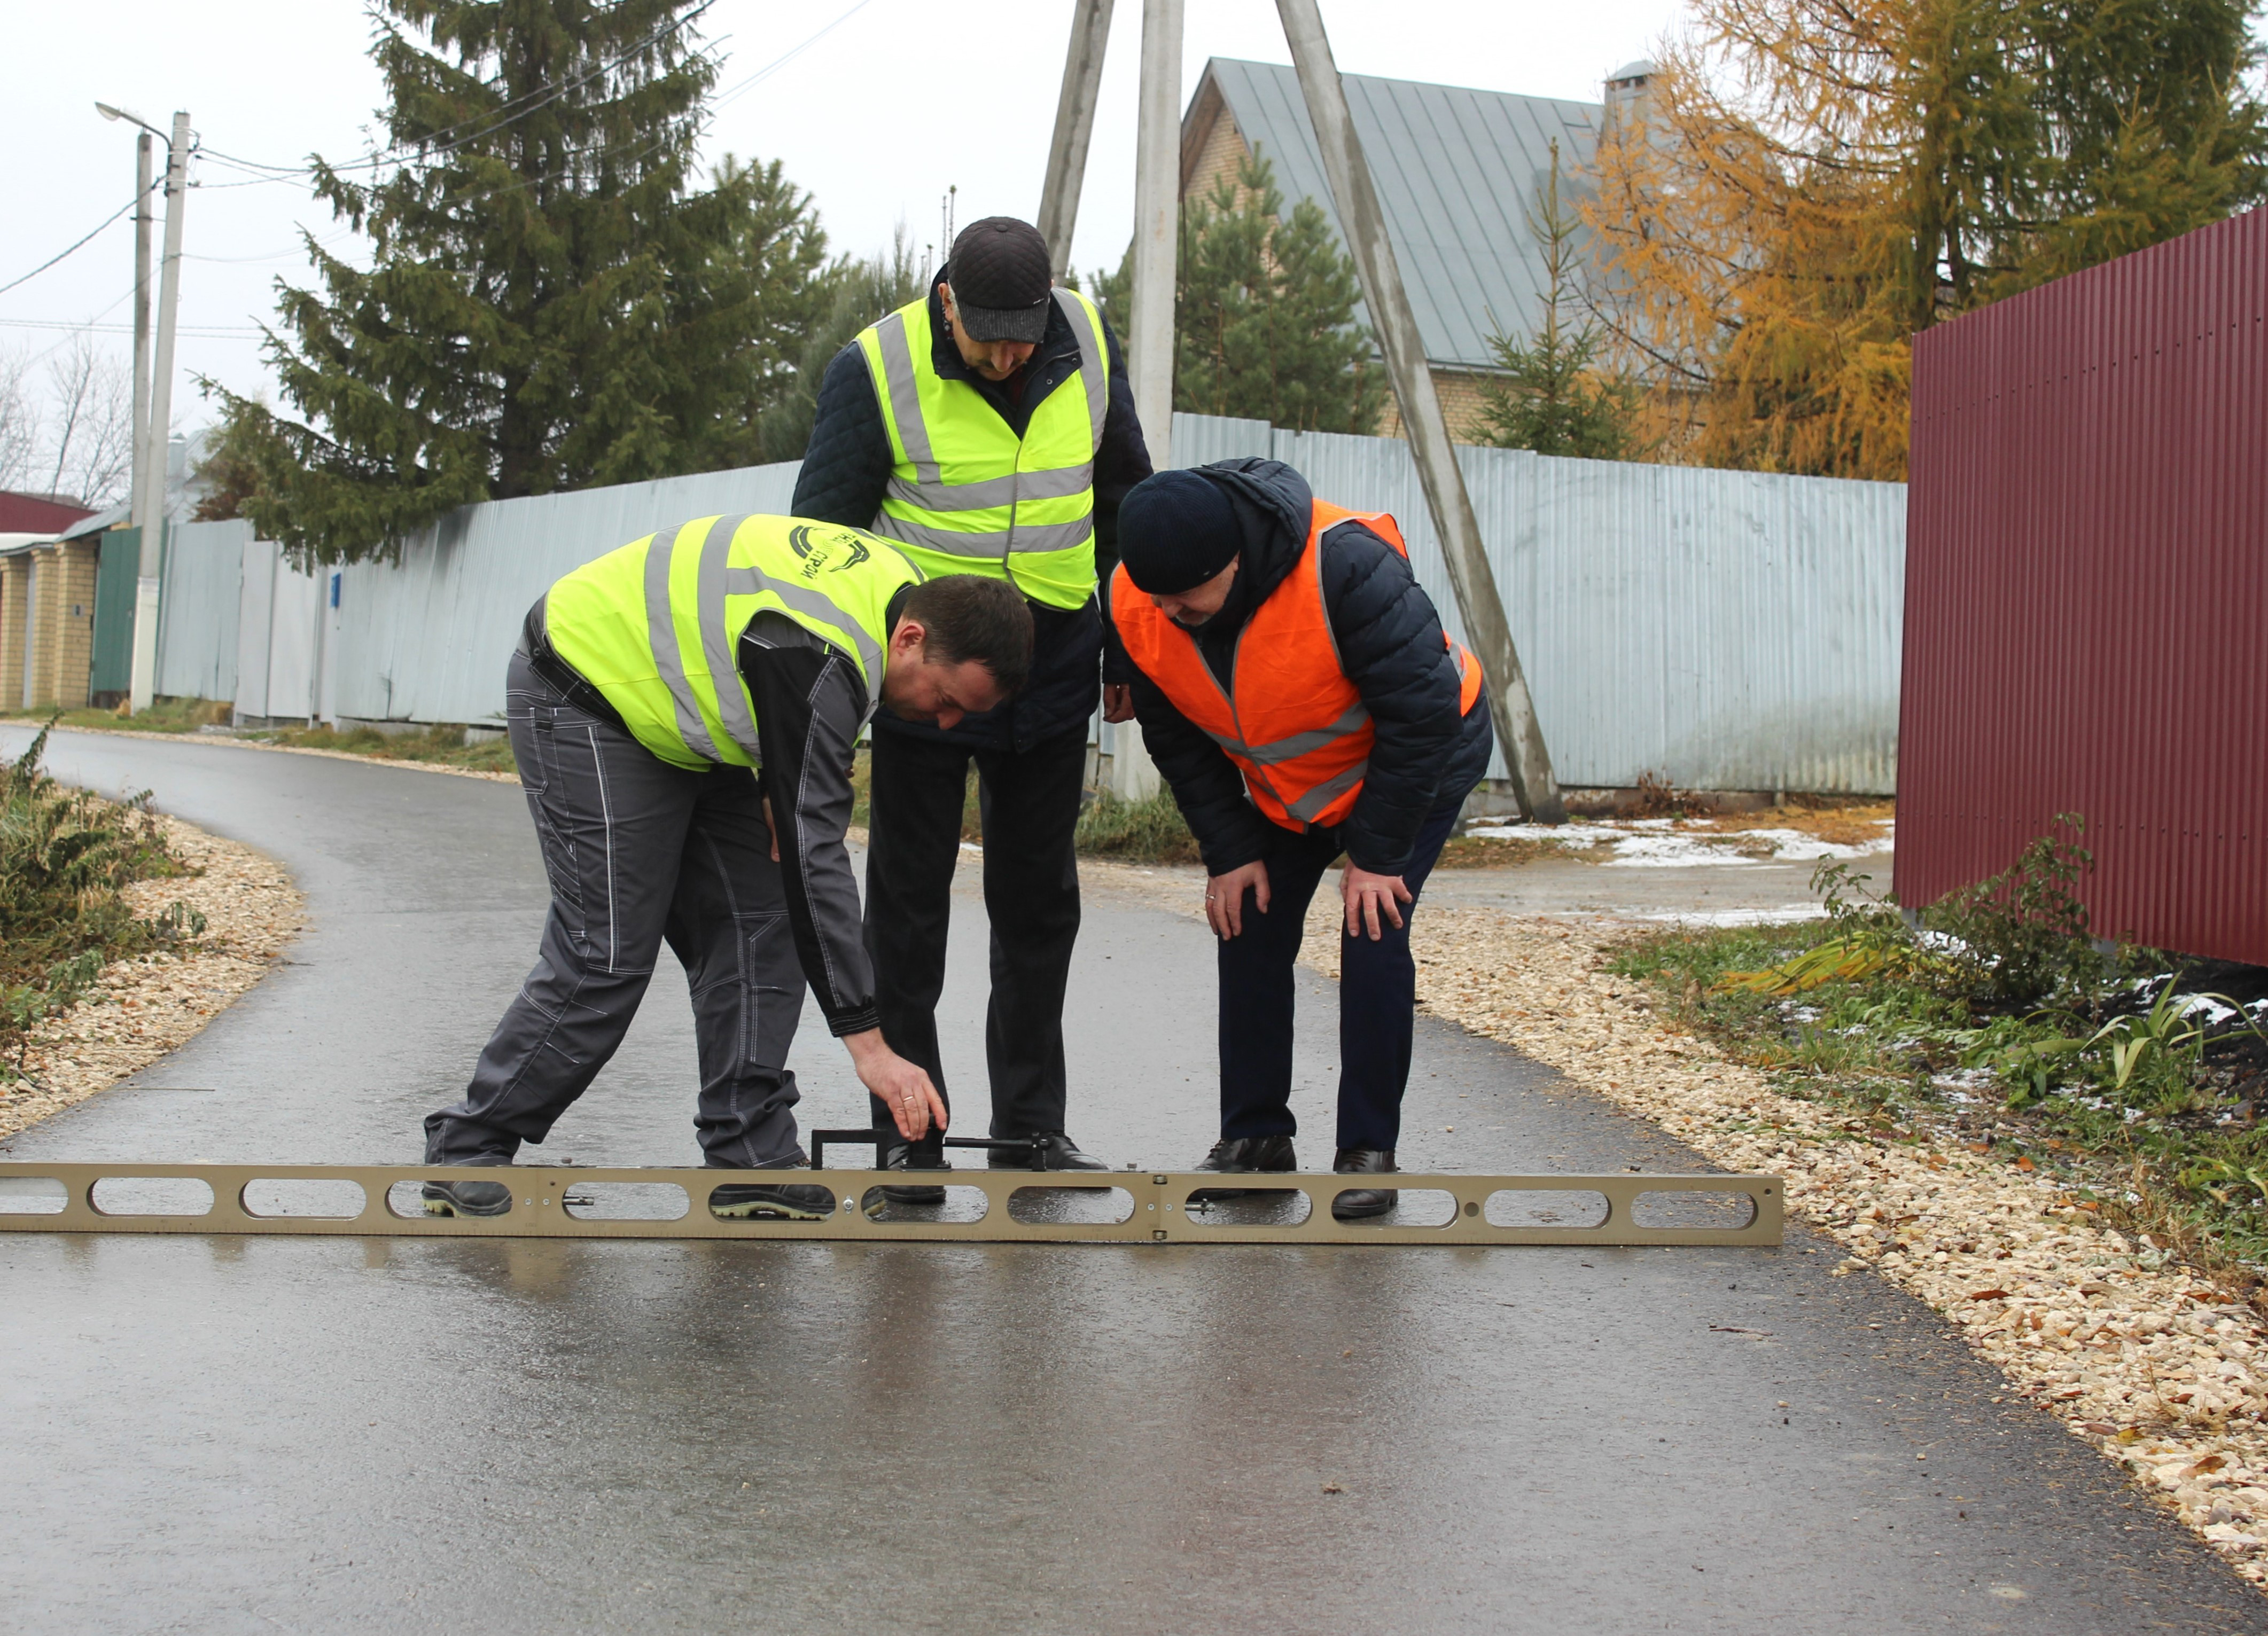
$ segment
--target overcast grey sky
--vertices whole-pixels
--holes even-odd
[[[814,198],[836,250],[878,248],[902,219],[918,246],[938,238],[941,195],[958,185],[958,218],[1035,212],[1071,11],[1071,0],[716,0],[701,29],[725,62],[704,154],[777,158]],[[381,92],[366,49],[372,26],[358,0],[227,0],[199,6],[148,0],[84,0],[77,4],[11,7],[7,26],[13,82],[0,106],[0,150],[12,156],[0,188],[0,284],[70,245],[133,193],[133,130],[97,116],[96,99],[127,107],[162,128],[185,106],[204,147],[272,164],[295,164],[315,150],[335,161],[367,149]],[[1344,70],[1594,100],[1606,74],[1646,52],[1681,13],[1675,0],[1322,0],[1338,61]],[[176,420],[192,429],[210,417],[188,382],[201,372],[242,391],[266,381],[252,326],[272,313],[274,280],[306,276],[295,226],[302,222],[344,252],[355,243],[300,187],[284,182],[243,186],[240,173],[201,162],[188,203]],[[38,353],[68,340],[57,325],[131,321],[132,230],[121,220],[55,268],[0,297],[0,348]],[[1139,0],[1119,0],[1073,257],[1080,268],[1116,264],[1130,231]],[[1188,7],[1183,101],[1211,55],[1289,62],[1270,0],[1200,0]],[[807,48],[753,84],[745,83],[807,40]],[[102,331],[103,342],[126,355],[127,334]]]

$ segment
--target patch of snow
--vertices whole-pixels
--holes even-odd
[[[2186,1019],[2202,1016],[2206,1024],[2216,1024],[2240,1015],[2235,1008],[2223,1003],[2210,994],[2194,994],[2178,998],[2176,1002],[2178,1014]]]
[[[1746,866],[1758,862],[1727,847],[1713,846],[1700,837],[1650,834],[1628,836],[1616,842],[1614,856],[1605,861],[1605,867],[1674,868],[1724,865]]]

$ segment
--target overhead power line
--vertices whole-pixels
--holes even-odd
[[[328,167],[335,173],[378,169],[391,165],[437,159],[459,150],[535,113],[690,25],[716,4],[716,0],[703,0],[695,8],[581,74],[555,84],[541,85],[493,109],[485,110],[421,137],[388,143],[357,158]],[[247,172],[262,173],[256,180],[297,182],[314,173],[314,165],[279,165],[222,153],[209,148],[200,150],[207,157]],[[495,121],[455,141],[447,140],[453,133],[483,120]],[[425,150],[406,157],[397,157],[409,149]]]
[[[83,237],[39,266],[5,284],[0,284],[0,295],[19,286],[59,263],[90,242],[102,231],[137,206],[144,195],[138,192],[124,206],[112,214]],[[150,191],[154,193],[164,185],[162,179],[153,184]]]

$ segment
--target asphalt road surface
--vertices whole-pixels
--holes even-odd
[[[967,1632],[2268,1631],[2268,1604],[2043,1413],[1994,1401],[1999,1383],[1926,1310],[1863,1275],[1832,1280],[1833,1248],[1797,1233],[1782,1251],[858,1245],[0,1236],[0,1436],[10,1467],[0,1613],[20,1631]],[[307,892],[313,921],[286,965],[167,1062],[12,1141],[9,1157],[414,1162],[420,1117],[454,1091],[532,957],[545,890],[521,796],[504,784],[253,750],[58,734],[55,770],[101,789],[151,788],[164,809],[282,857]],[[1076,1137],[1112,1160],[1189,1165],[1211,1137],[1211,972],[1201,926],[1093,893],[1070,1001]],[[1403,1161],[1477,1171],[1689,1167],[1692,1155],[1514,1053],[1421,1018]],[[683,983],[659,979],[625,1049],[538,1159],[695,1163]],[[960,899],[947,1048],[973,1124],[981,1119],[981,904]],[[1327,1161],[1333,1029],[1328,986],[1307,979],[1302,1157]],[[855,1082],[811,1013],[799,1053],[813,1120],[857,1122]]]

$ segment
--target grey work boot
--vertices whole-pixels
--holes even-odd
[[[494,1218],[508,1214],[512,1201],[510,1184],[471,1180],[439,1182],[428,1180],[423,1186],[422,1194],[424,1214],[434,1217]]]

